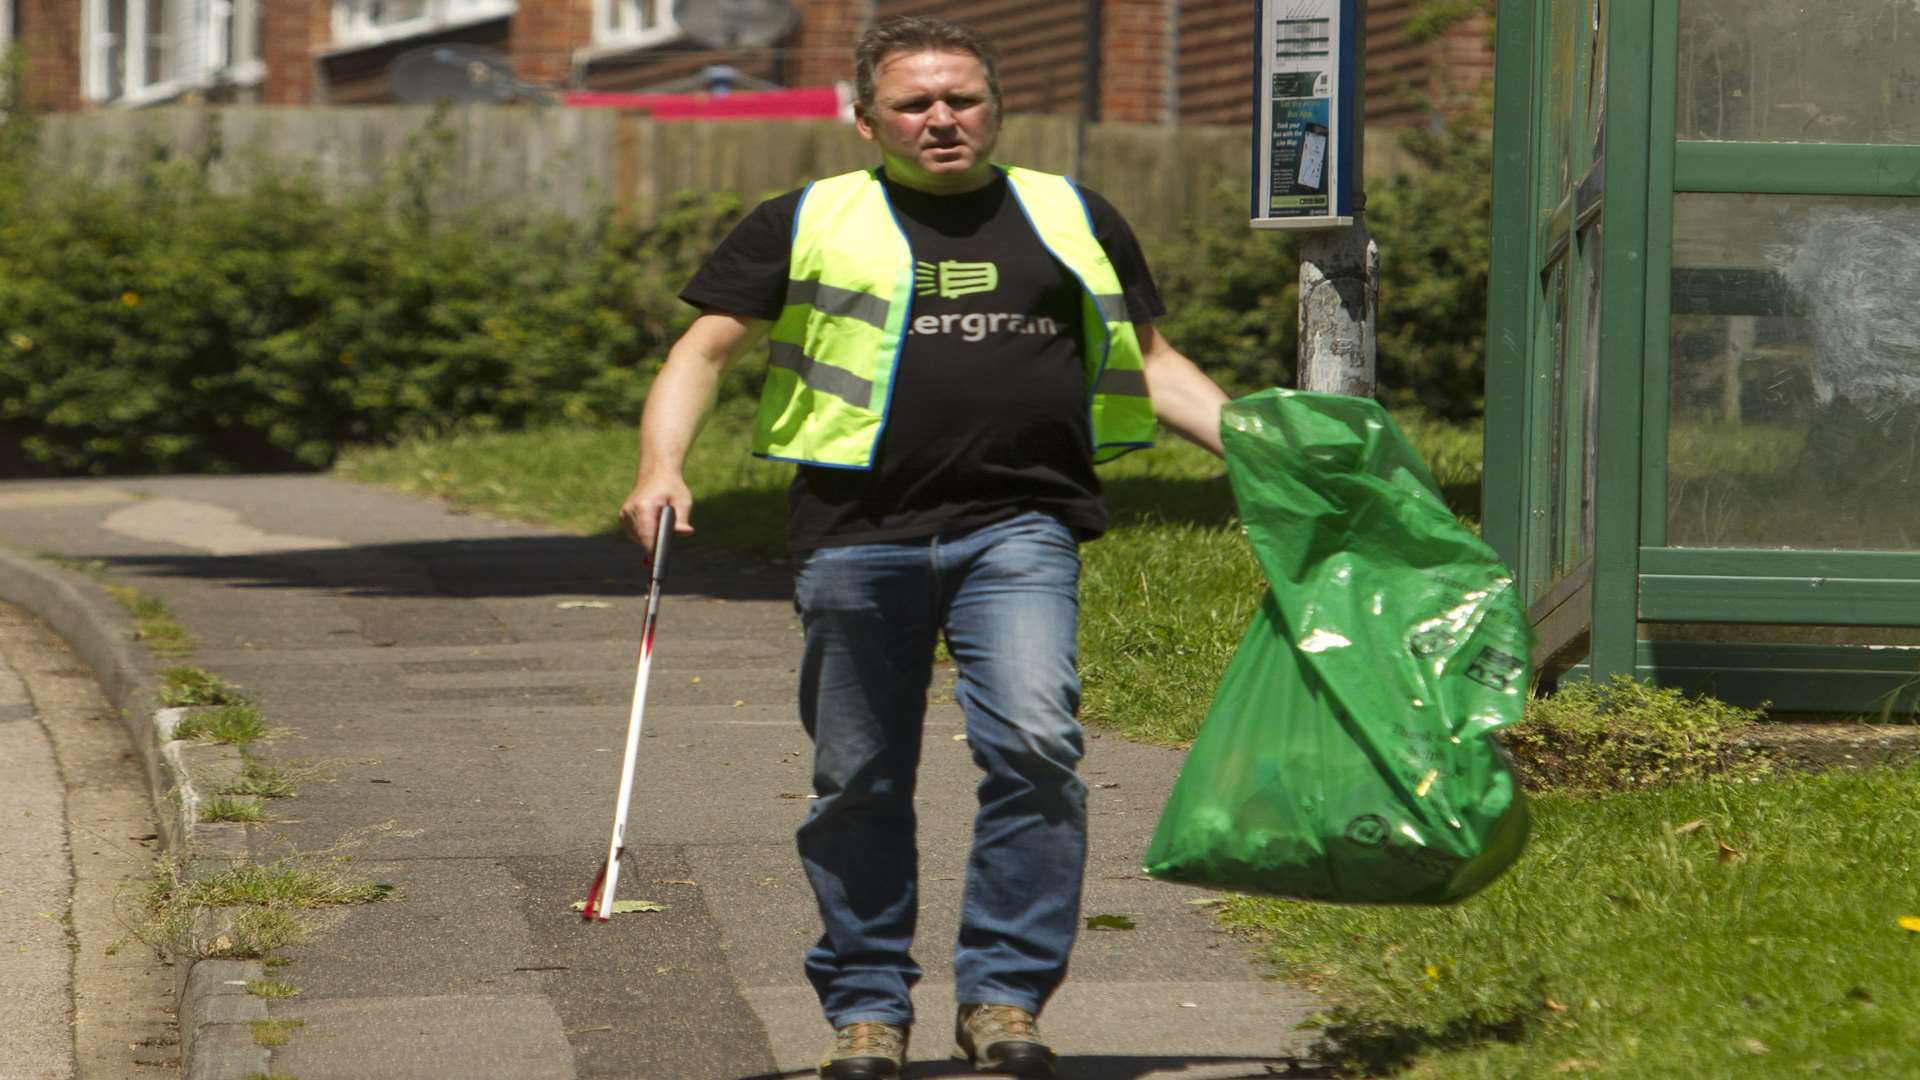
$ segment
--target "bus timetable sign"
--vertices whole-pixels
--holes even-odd
[[[1254,132],[1251,225],[1259,229],[1312,229],[1353,224],[1351,169],[1358,130],[1358,0],[1258,0],[1254,100]]]

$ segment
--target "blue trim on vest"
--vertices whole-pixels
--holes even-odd
[[[796,204],[789,239],[789,257],[791,266],[792,255],[797,239],[801,213],[814,185],[814,181],[809,181],[802,190],[799,200]]]
[[[1080,286],[1084,295],[1099,315],[1097,295],[1068,261],[1060,257],[1048,243],[1045,235],[1039,228],[1020,196],[1018,186],[1008,177],[1008,187],[1034,235],[1053,259],[1073,277]],[[1103,318],[1097,318],[1102,335],[1101,357],[1099,365],[1088,381],[1087,404],[1091,450],[1097,455],[1102,446],[1098,441],[1097,424],[1093,415],[1093,406],[1097,393],[1096,389],[1110,359],[1112,334]],[[1090,234],[1099,246],[1099,239],[1093,229],[1090,211],[1078,189],[1070,180],[1066,181],[1086,216]]]
[[[891,400],[895,390],[900,363],[911,327],[913,315],[914,290],[910,287],[906,292],[905,306],[900,323],[898,341],[889,372],[887,400],[880,405],[880,422],[867,455],[867,465],[853,467],[865,472],[873,469],[878,456],[878,447],[891,421]],[[915,256],[911,241],[888,196],[883,173],[884,164],[871,170],[884,203],[907,252],[907,273],[912,274]]]

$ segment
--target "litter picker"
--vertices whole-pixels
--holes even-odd
[[[591,886],[583,911],[585,921],[607,921],[613,912],[635,772],[657,615],[660,601],[669,539],[672,531],[674,512],[670,505],[660,511],[649,572],[649,584],[622,770],[607,858]]]

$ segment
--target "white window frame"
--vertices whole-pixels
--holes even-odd
[[[321,52],[344,52],[411,38],[512,15],[517,10],[517,0],[427,0],[422,14],[408,20],[383,24],[374,20],[372,7],[379,0],[332,0],[331,25],[331,41]]]
[[[672,0],[594,0],[593,51],[621,51],[655,46],[680,39],[684,36],[674,17]],[[642,7],[653,7],[656,24],[650,28],[641,28]],[[624,28],[615,30],[615,13],[624,13]]]
[[[0,52],[4,52],[12,44],[13,10],[12,0],[0,0]]]
[[[89,101],[121,107],[136,107],[166,101],[190,90],[222,84],[252,84],[263,80],[265,72],[255,27],[258,7],[264,0],[185,0],[195,32],[186,46],[194,54],[176,62],[176,74],[166,79],[150,78],[147,69],[148,12],[146,0],[83,0],[82,91]],[[125,13],[124,42],[115,43],[110,32],[110,6],[120,3]],[[114,44],[121,44],[120,95],[114,96],[110,61]],[[227,53],[229,27],[235,28],[231,62],[221,63],[214,59]]]

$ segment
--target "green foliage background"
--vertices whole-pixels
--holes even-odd
[[[675,293],[746,205],[733,193],[686,196],[651,226],[605,214],[585,222],[493,210],[452,216],[430,209],[450,151],[443,128],[429,126],[381,190],[342,201],[293,175],[269,175],[242,191],[218,189],[200,161],[158,161],[130,184],[87,185],[35,175],[30,118],[10,111],[0,129],[0,476],[328,467],[342,447],[464,429],[501,430],[562,423],[632,423],[664,349],[694,316]],[[1381,397],[1455,418],[1477,414],[1486,270],[1486,142],[1471,121],[1408,137],[1421,169],[1374,191],[1368,217],[1383,252],[1380,342]],[[1149,251],[1172,314],[1162,324],[1169,338],[1236,392],[1293,382],[1298,269],[1292,242],[1247,229],[1238,196],[1226,194],[1180,240]],[[759,364],[741,364],[727,394],[750,393]]]

